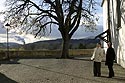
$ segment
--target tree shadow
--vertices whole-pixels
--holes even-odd
[[[17,61],[19,61],[19,58],[15,58],[13,59],[6,60],[2,60],[1,59],[0,64],[21,64]]]
[[[125,82],[125,77],[115,76],[117,77],[112,78],[120,82]]]
[[[19,83],[11,79],[4,75],[5,74],[0,73],[0,83]]]
[[[74,57],[73,60],[78,60],[87,61],[91,61],[90,57],[91,58],[90,56],[83,56],[81,57]]]
[[[106,76],[100,76],[103,78],[111,79],[116,80],[120,82],[125,82],[125,77],[116,76],[111,78],[109,78]]]

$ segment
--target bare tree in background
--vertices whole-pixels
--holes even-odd
[[[44,36],[49,33],[51,33],[52,28],[58,28],[62,36],[63,43],[62,52],[61,58],[69,58],[69,43],[71,38],[75,32],[78,28],[81,22],[82,23],[87,27],[89,28],[93,28],[94,25],[95,27],[95,19],[96,21],[94,10],[95,12],[95,8],[96,2],[95,0],[6,0],[6,6],[9,8],[3,13],[5,16],[5,22],[9,22],[13,29],[20,30],[21,32],[30,33],[34,35],[36,36],[34,37],[40,37]]]

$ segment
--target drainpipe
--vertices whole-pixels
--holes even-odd
[[[108,26],[107,39],[110,43],[111,41],[111,34],[110,29],[111,31],[110,24],[110,0],[107,0],[107,3],[108,7],[107,5],[108,9],[108,14],[107,12],[108,16]]]
[[[117,7],[116,5],[117,9],[117,29],[118,31],[121,27],[121,14],[120,7],[121,3],[120,0],[117,0]]]

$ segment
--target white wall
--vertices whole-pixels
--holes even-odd
[[[121,22],[121,28],[117,29],[117,13],[116,9],[117,3],[116,5],[116,0],[114,1],[115,0],[110,0],[110,20],[111,34],[112,38],[111,36],[112,40],[111,38],[113,45],[113,46],[115,50],[117,57],[116,56],[117,62],[117,63],[121,65],[121,66],[125,68],[125,27],[124,29],[125,25],[125,1],[123,0],[121,0],[121,15],[122,13]],[[103,23],[104,31],[108,29],[107,25],[108,26],[107,22],[108,24],[107,16],[108,18],[107,13],[107,0],[104,0],[103,7],[103,19],[104,17],[103,21],[104,25]],[[104,46],[107,47],[106,43],[105,42]]]
[[[118,50],[117,55],[117,62],[122,66],[125,68],[125,1],[123,0],[121,0],[121,28],[117,31],[119,31],[119,36],[118,40],[119,42],[118,49],[117,52]]]
[[[103,6],[103,29],[105,32],[108,28],[108,25],[107,27],[108,23],[108,19],[107,12],[108,14],[107,4],[107,0],[104,0],[104,2],[102,6]],[[107,46],[107,45],[104,41],[104,48],[106,52]]]

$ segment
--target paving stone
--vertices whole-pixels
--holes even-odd
[[[102,76],[100,77],[94,77],[93,74],[92,70],[93,66],[93,62],[88,59],[91,57],[86,58],[82,57],[84,58],[66,59],[21,59],[17,60],[17,65],[16,62],[3,62],[0,67],[0,83],[125,83],[125,69],[120,66],[116,64],[114,64],[115,77],[111,78],[107,78],[108,74],[108,72],[107,65],[106,67],[103,61],[101,66],[102,72]],[[11,82],[8,82],[9,81]]]

